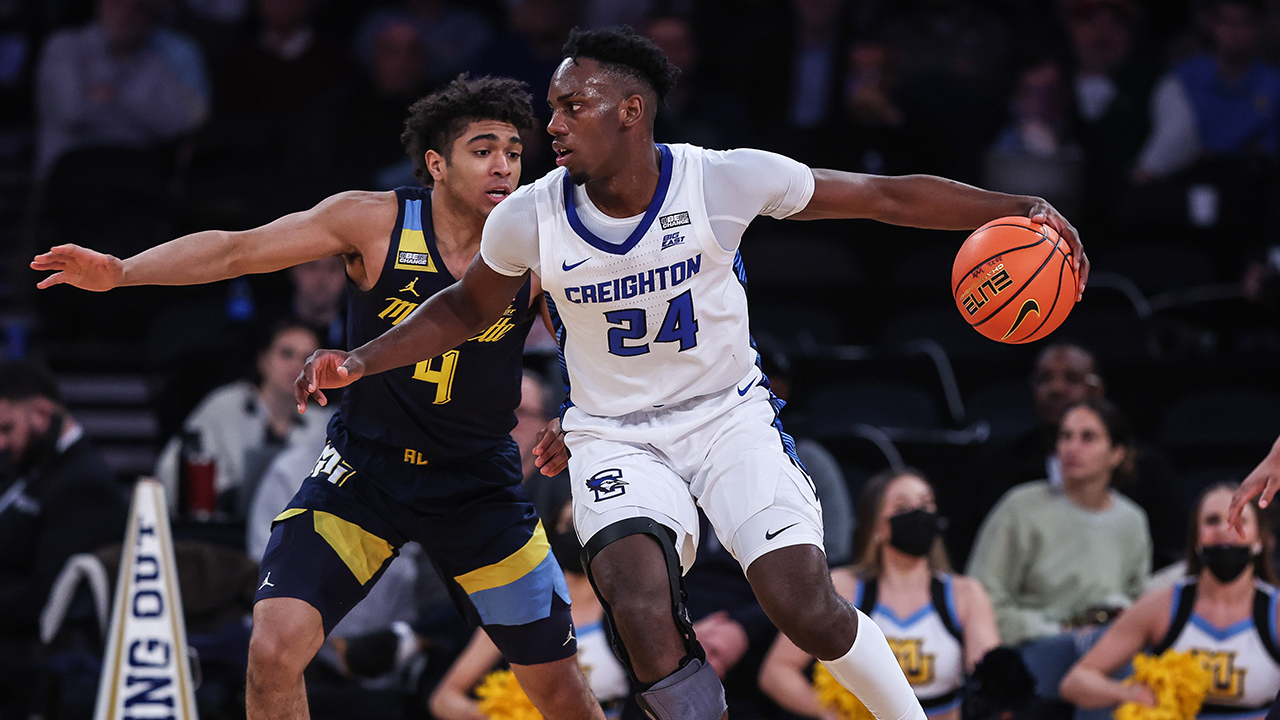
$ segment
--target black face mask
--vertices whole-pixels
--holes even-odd
[[[1228,583],[1238,578],[1254,559],[1255,555],[1252,548],[1247,546],[1223,544],[1203,546],[1197,555],[1201,563],[1222,583]]]
[[[570,530],[550,536],[549,541],[552,552],[564,572],[580,574],[584,572],[581,559],[581,546],[574,530]]]
[[[894,548],[908,555],[919,557],[927,555],[942,527],[942,522],[936,513],[921,509],[915,509],[892,516],[889,520],[890,528],[889,545]]]

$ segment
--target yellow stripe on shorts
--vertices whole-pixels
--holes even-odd
[[[550,546],[541,522],[539,521],[532,536],[522,548],[497,563],[476,569],[465,574],[454,578],[468,595],[481,591],[503,586],[520,579],[536,568],[547,556]]]
[[[393,553],[393,548],[388,542],[366,531],[359,526],[327,512],[314,511],[314,524],[316,532],[328,542],[362,585],[367,583]]]

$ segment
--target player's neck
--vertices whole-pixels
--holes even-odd
[[[468,255],[473,256],[479,249],[485,216],[476,209],[463,202],[442,185],[437,185],[431,195],[432,228],[438,248],[442,255],[464,256]]]
[[[589,198],[596,208],[610,217],[625,218],[642,214],[646,211],[656,192],[661,172],[661,152],[650,142],[640,144],[617,161],[618,170],[598,179],[591,179],[584,186]]]

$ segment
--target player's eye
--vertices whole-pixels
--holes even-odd
[[[489,150],[485,149],[481,149],[476,151],[477,156],[481,157],[485,157],[489,154]]]

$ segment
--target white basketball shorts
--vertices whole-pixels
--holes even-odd
[[[582,543],[607,526],[630,517],[648,517],[675,531],[683,570],[687,572],[695,559],[699,532],[697,505],[702,507],[721,542],[745,569],[757,558],[770,551],[791,545],[810,544],[823,548],[821,509],[812,480],[786,451],[769,390],[761,385],[762,375],[754,366],[746,378],[722,392],[619,417],[593,416],[571,406],[562,421],[570,456],[575,528]]]

